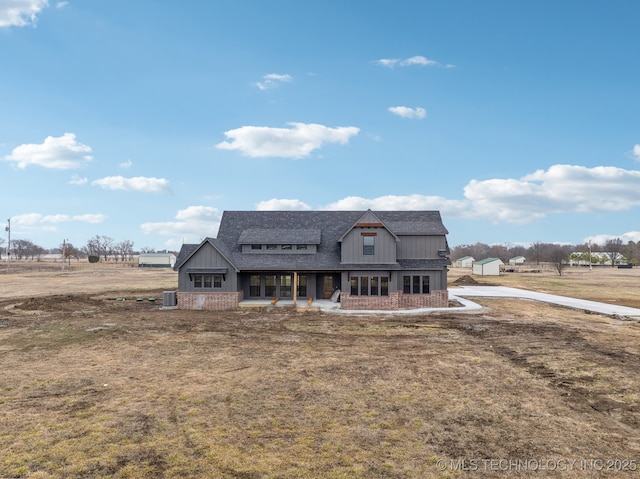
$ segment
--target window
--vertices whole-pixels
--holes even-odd
[[[281,249],[284,250],[292,250],[292,245],[290,244],[283,244],[282,246],[281,244]]]
[[[300,244],[296,246],[296,249],[299,250],[307,250],[307,245],[305,244]]]
[[[350,280],[350,291],[352,296],[388,296],[388,285],[389,279],[388,277],[370,276],[353,276]]]
[[[369,235],[363,236],[365,235],[362,236],[363,240],[363,255],[374,255],[375,245],[375,236]]]
[[[363,296],[368,296],[369,294],[369,277],[363,276],[364,277],[360,277],[360,295]]]
[[[411,276],[403,276],[403,293],[406,294],[411,294]]]
[[[297,289],[298,287],[297,295],[301,297],[306,297],[307,295],[307,276],[303,275],[299,275],[298,278],[298,282]]]
[[[357,277],[352,277],[350,281],[351,285],[351,295],[354,296],[358,296],[359,290],[359,278]]]
[[[266,276],[265,277],[265,296],[268,297],[275,297],[276,295],[276,275],[268,275]]]
[[[252,244],[251,246],[251,250],[260,250],[262,249],[262,245],[258,244]]]
[[[383,296],[388,296],[388,277],[381,277],[380,280],[380,295]]]
[[[379,294],[379,278],[374,276],[370,278],[370,294],[373,296],[378,296]]]
[[[407,275],[403,277],[403,294],[430,294],[429,276],[419,276],[421,275],[411,276]]]
[[[429,276],[422,276],[422,293],[424,294],[428,294],[430,293],[429,282]]]
[[[201,275],[194,275],[193,278],[194,284],[194,288],[202,288],[203,286],[203,276]]]
[[[412,293],[415,294],[420,294],[420,276],[413,276],[412,279]]]
[[[261,283],[260,278],[261,280],[260,275],[251,275],[250,278],[250,289],[249,293],[250,297],[260,297]]]
[[[275,250],[277,249],[277,245],[269,244],[267,246],[266,244],[266,249],[269,250]]]
[[[222,285],[223,279],[222,275],[214,275],[213,278],[213,287],[216,288],[222,288]]]
[[[223,279],[222,275],[207,275],[197,274],[193,276],[193,282],[194,288],[209,288],[207,289],[216,288],[221,288]]]
[[[212,276],[208,275],[205,275],[204,278],[204,288],[212,288]]]
[[[281,275],[280,280],[280,297],[292,297],[292,275]]]

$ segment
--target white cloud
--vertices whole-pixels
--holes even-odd
[[[630,241],[636,242],[640,242],[640,231],[631,231],[619,235],[601,234],[588,237],[584,239],[584,243],[588,243],[589,241],[593,244],[604,246],[606,242],[610,240],[621,239],[624,246]]]
[[[144,177],[139,177],[127,178],[120,176],[110,176],[98,180],[94,180],[91,184],[95,186],[99,186],[104,189],[113,190],[135,191],[153,193],[159,193],[171,191],[168,180],[162,178]]]
[[[601,166],[592,168],[572,165],[553,165],[547,171],[539,170],[520,179],[493,179],[481,181],[471,180],[464,189],[464,196],[470,202],[474,216],[490,218],[515,223],[527,223],[554,213],[584,213],[596,211],[622,211],[640,205],[640,171]]]
[[[281,211],[285,210],[290,211],[307,211],[313,209],[309,205],[299,200],[295,199],[272,199],[268,200],[259,202],[256,206],[256,210],[261,211]]]
[[[220,149],[240,151],[243,155],[251,157],[279,157],[299,159],[306,157],[313,151],[321,147],[326,143],[333,143],[346,144],[351,137],[359,134],[359,128],[353,127],[342,127],[332,128],[318,124],[290,123],[291,128],[278,128],[251,126],[244,126],[237,129],[226,131],[225,136],[231,140],[219,143],[215,146]]]
[[[463,216],[465,211],[468,210],[468,203],[464,201],[447,199],[439,196],[427,196],[416,194],[410,195],[390,195],[382,196],[370,199],[354,196],[347,197],[330,204],[322,208],[326,210],[356,211],[370,209],[378,211],[391,210],[439,210],[443,215],[450,216]]]
[[[257,82],[256,85],[260,90],[263,90],[275,88],[281,84],[290,82],[294,79],[290,75],[286,74],[279,74],[274,73],[270,74],[264,75],[262,82]]]
[[[640,162],[640,144],[635,144],[633,150],[633,156],[635,160]]]
[[[25,226],[30,226],[47,225],[74,222],[79,222],[96,224],[104,221],[108,216],[101,214],[66,215],[65,214],[45,215],[37,213],[28,213],[26,214],[18,215],[11,218],[12,223]]]
[[[133,164],[131,160],[129,159],[124,162],[120,163],[119,166],[121,168],[126,169],[130,168]]]
[[[206,237],[214,237],[217,233],[221,217],[220,211],[217,208],[204,206],[190,206],[183,210],[179,210],[175,216],[176,221],[165,222],[143,223],[140,227],[145,234],[154,234],[166,236],[180,236],[183,240],[191,242],[197,242]]]
[[[426,109],[419,107],[414,108],[403,106],[398,106],[394,107],[389,107],[388,109],[390,112],[403,118],[414,119],[424,119],[426,115]]]
[[[56,4],[56,8],[63,8],[69,4],[69,2],[67,1],[58,1]]]
[[[552,214],[565,214],[628,210],[640,205],[640,171],[622,169],[614,167],[589,167],[570,165],[553,165],[547,170],[540,170],[519,179],[508,178],[504,179],[471,180],[464,189],[464,198],[459,200],[437,196],[411,195],[390,195],[371,198],[352,196],[341,199],[322,208],[330,210],[440,210],[443,216],[476,219],[488,219],[496,223],[501,222],[519,224],[529,223]]]
[[[380,59],[375,61],[375,63],[388,68],[400,67],[417,66],[428,66],[449,68],[453,68],[455,66],[451,64],[443,64],[437,61],[427,58],[423,56],[414,56],[409,58],[403,59]]]
[[[44,8],[48,5],[48,0],[2,0],[0,3],[0,27],[21,26],[31,25],[35,24],[37,15]]]
[[[92,151],[90,147],[77,142],[75,134],[71,133],[66,133],[59,137],[47,137],[42,144],[24,144],[15,148],[10,155],[5,156],[4,160],[16,163],[17,167],[23,169],[30,165],[36,165],[53,169],[71,169],[78,168],[84,163],[89,162],[94,158],[88,154]]]
[[[88,178],[84,177],[80,177],[79,175],[73,175],[71,179],[68,183],[74,185],[83,185],[87,183],[88,183]]]

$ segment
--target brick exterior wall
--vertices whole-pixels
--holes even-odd
[[[440,290],[427,294],[404,294],[401,292],[393,292],[386,296],[353,296],[348,292],[342,292],[340,297],[341,309],[350,310],[388,310],[448,307],[448,290]]]
[[[179,309],[202,310],[229,310],[236,309],[243,298],[243,292],[209,292],[205,293],[197,292],[177,292],[177,305]]]

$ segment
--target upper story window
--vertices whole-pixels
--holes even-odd
[[[262,250],[262,245],[260,244],[252,244],[251,247],[252,250]]]
[[[364,235],[362,236],[363,242],[363,255],[374,255],[375,253],[375,236],[373,235]]]
[[[266,247],[267,250],[276,250],[278,246],[278,245],[271,244],[267,244]]]
[[[292,250],[292,245],[290,244],[283,244],[282,246],[281,244],[281,249],[284,250]]]
[[[305,244],[298,244],[296,247],[297,250],[307,250],[307,245]]]

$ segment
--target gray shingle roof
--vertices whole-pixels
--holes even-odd
[[[222,218],[217,239],[208,238],[233,264],[239,270],[274,270],[291,269],[313,271],[360,269],[396,269],[399,265],[346,265],[340,263],[340,251],[339,240],[363,215],[364,211],[224,211]],[[442,223],[439,211],[375,211],[374,214],[396,235],[446,235],[448,232]],[[274,254],[241,254],[241,244],[317,244],[317,253],[313,254],[284,253]],[[429,266],[433,267],[449,264],[449,259],[443,258],[425,262],[407,264],[403,266],[410,269]],[[199,245],[184,245],[176,262],[176,269],[192,254]]]

